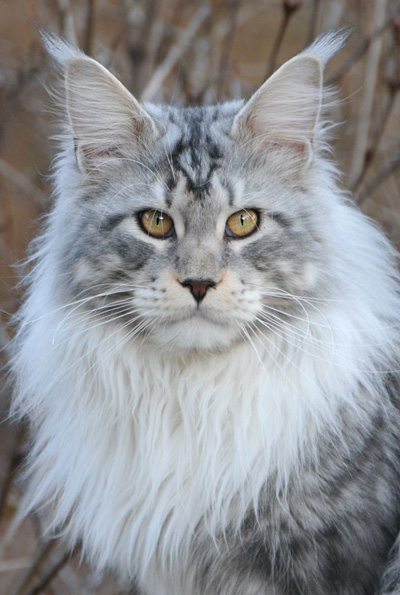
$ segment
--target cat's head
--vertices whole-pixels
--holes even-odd
[[[59,287],[69,301],[84,300],[82,307],[93,320],[102,316],[109,326],[124,325],[130,335],[178,349],[224,349],[235,342],[245,340],[255,328],[278,330],[284,316],[302,316],[301,297],[324,294],[329,288],[330,235],[327,231],[330,206],[324,199],[324,184],[329,182],[322,141],[323,65],[344,42],[341,36],[328,35],[283,65],[248,101],[189,108],[140,104],[112,74],[97,62],[55,40],[47,40],[48,47],[63,65],[67,121],[67,140],[58,165],[58,200],[51,216],[53,235],[57,243]]]

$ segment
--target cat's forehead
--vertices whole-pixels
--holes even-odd
[[[183,107],[176,106],[145,104],[146,109],[153,118],[161,127],[167,135],[171,129],[177,128],[182,136],[187,139],[191,138],[200,140],[204,139],[207,133],[219,132],[223,132],[227,133],[230,129],[234,118],[240,110],[243,105],[243,100],[237,100],[214,105],[207,105]]]
[[[226,171],[232,140],[229,136],[234,118],[241,106],[241,102],[231,102],[223,105],[182,108],[170,108],[157,115],[166,131],[162,141],[165,154],[164,165],[164,174],[167,186],[166,201],[168,207],[190,206],[195,210],[210,209],[231,202],[232,189]]]

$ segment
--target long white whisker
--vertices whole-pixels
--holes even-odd
[[[63,305],[48,311],[46,314],[40,316],[34,319],[28,321],[28,325],[44,319],[58,312],[66,309],[77,304],[82,304],[86,302],[97,298],[111,296],[115,294],[122,293],[126,293],[131,290],[136,289],[146,289],[148,286],[143,286],[128,284],[124,285],[115,285],[108,283],[103,283],[97,285],[91,286],[79,292],[76,297],[82,294],[92,290],[99,287],[119,288],[121,289],[115,289],[111,292],[104,292],[97,294],[84,297],[85,298],[76,299]],[[19,319],[16,317],[17,321]]]
[[[72,331],[71,335],[75,338],[84,333],[86,333],[94,329],[105,325],[110,324],[117,320],[131,316],[132,316],[141,312],[142,311],[138,309],[132,310],[134,309],[128,310],[124,307],[119,308],[121,313],[117,311],[112,313],[102,315],[101,320],[87,327],[85,326],[77,332]],[[69,341],[71,337],[67,337],[62,341],[57,343],[58,347]],[[128,324],[128,325],[133,323],[132,319]],[[67,329],[71,331],[71,326]],[[83,318],[82,316],[80,320]]]

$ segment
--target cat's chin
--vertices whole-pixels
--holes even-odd
[[[211,319],[210,317],[195,314],[165,324],[151,335],[151,340],[164,347],[181,349],[187,351],[197,350],[204,351],[224,350],[229,348],[232,344],[236,343],[241,339],[239,330],[236,325]]]

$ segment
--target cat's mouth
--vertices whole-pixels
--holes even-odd
[[[211,312],[205,310],[200,308],[196,308],[186,315],[171,319],[169,321],[170,324],[174,325],[182,323],[191,323],[195,324],[204,323],[208,323],[214,325],[224,326],[226,323]]]
[[[224,327],[228,324],[228,320],[224,317],[214,312],[201,308],[197,308],[187,313],[177,315],[168,319],[168,323],[172,326],[176,326],[180,324],[191,325],[196,328],[206,325]]]
[[[234,342],[238,340],[238,334],[237,327],[227,315],[219,312],[201,308],[177,312],[173,315],[163,317],[163,323],[157,329],[155,333],[151,333],[152,338],[157,343],[170,348],[173,346],[184,351],[199,350],[204,350],[208,351],[216,349],[219,350],[227,348]]]

